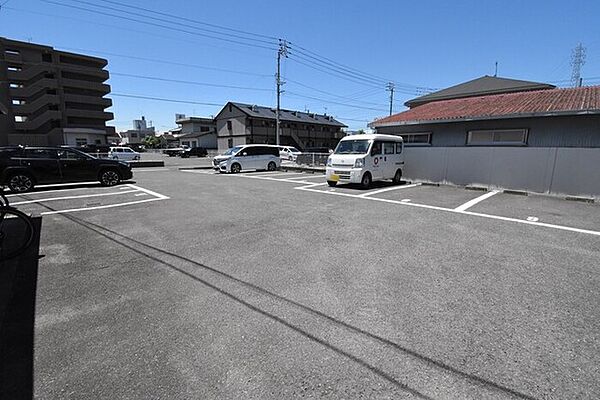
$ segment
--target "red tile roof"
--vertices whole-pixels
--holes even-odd
[[[370,124],[374,127],[392,125],[416,124],[430,122],[449,122],[465,120],[497,119],[559,115],[592,114],[600,114],[600,86],[555,89],[491,95],[457,99],[436,101],[418,106],[406,111],[391,116],[376,120]]]

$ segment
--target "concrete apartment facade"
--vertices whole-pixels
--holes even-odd
[[[233,146],[247,144],[276,144],[276,114],[273,108],[248,104],[228,102],[215,118],[219,151],[224,151]],[[320,147],[335,148],[338,142],[345,134],[341,129],[347,126],[328,115],[287,110],[281,110],[280,119],[281,123],[280,138],[280,144],[294,146],[302,150],[308,147]]]
[[[180,126],[175,133],[180,145],[192,147],[202,147],[206,149],[217,149],[217,126],[215,120],[212,118],[196,117],[187,117],[184,115],[179,115],[175,122]]]
[[[19,144],[40,145],[63,145],[107,144],[107,136],[115,136],[115,128],[106,126],[106,122],[113,119],[113,114],[104,110],[112,105],[112,101],[104,96],[110,93],[110,86],[104,83],[109,77],[109,73],[105,69],[108,60],[84,55],[59,51],[47,46],[11,40],[0,37],[0,145],[15,145]]]

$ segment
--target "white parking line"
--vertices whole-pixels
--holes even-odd
[[[498,190],[494,190],[487,193],[469,201],[455,208],[456,211],[465,211],[480,202],[493,196],[499,192]]]
[[[145,196],[149,195],[146,193],[140,193],[133,195],[136,197]]]
[[[290,175],[299,175],[302,173],[294,172],[261,172],[257,173],[253,173],[250,175],[255,176],[267,176],[276,177]]]
[[[167,199],[169,199],[169,197],[149,190],[132,184],[128,184],[130,187],[144,192],[148,194],[158,198],[162,200]]]
[[[49,201],[66,200],[84,198],[99,197],[125,194],[129,193],[138,192],[138,188],[133,190],[129,190],[116,192],[93,194],[72,196],[68,196],[49,198],[44,198],[32,200],[11,203],[11,205],[21,205],[25,204],[47,202]]]
[[[45,212],[40,213],[40,215],[46,215],[66,213],[93,210],[111,208],[124,206],[137,204],[155,201],[165,200],[162,198],[152,198],[150,199],[140,200],[122,203],[99,206],[80,208],[70,209],[64,210],[60,210]]]
[[[515,218],[498,216],[461,210],[408,202],[404,200],[400,201],[371,197],[360,197],[360,195],[356,195],[345,193],[325,191],[314,189],[310,186],[304,186],[300,187],[296,187],[295,189],[307,191],[324,194],[348,197],[366,200],[383,202],[393,204],[405,205],[405,206],[429,209],[479,217],[517,223],[543,227],[560,230],[587,234],[596,236],[600,236],[600,231],[596,231],[571,227],[565,226],[525,220]]]
[[[315,174],[311,175],[307,174],[302,174],[305,176],[293,178],[287,178],[291,180],[308,179],[317,179],[317,178],[322,180],[325,179],[325,175],[321,174]]]
[[[368,192],[357,196],[360,197],[364,197],[389,191],[403,189],[419,186],[422,184],[420,183],[414,183],[416,184],[411,184],[386,188],[369,192]]]

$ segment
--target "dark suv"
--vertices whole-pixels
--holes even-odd
[[[180,157],[185,158],[192,156],[203,157],[207,157],[208,153],[206,149],[202,147],[194,147],[186,149],[183,150],[179,153]]]
[[[132,179],[133,174],[128,163],[105,159],[98,159],[75,149],[56,147],[20,147],[0,147],[0,184],[8,186],[12,192],[26,192],[32,190],[35,185],[40,184],[62,183],[98,180],[102,185],[111,186],[118,184],[122,180]]]

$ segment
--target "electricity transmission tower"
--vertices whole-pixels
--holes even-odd
[[[280,70],[281,58],[282,56],[286,58],[288,57],[288,45],[286,40],[279,39],[279,49],[277,55],[277,70],[276,75],[277,97],[276,120],[276,144],[279,145],[280,143],[280,96],[282,92],[281,87],[285,82],[281,78]]]
[[[586,52],[586,48],[580,43],[572,50],[571,64],[572,68],[571,81],[571,87],[578,87],[582,85],[581,71],[581,67],[585,64]]]

